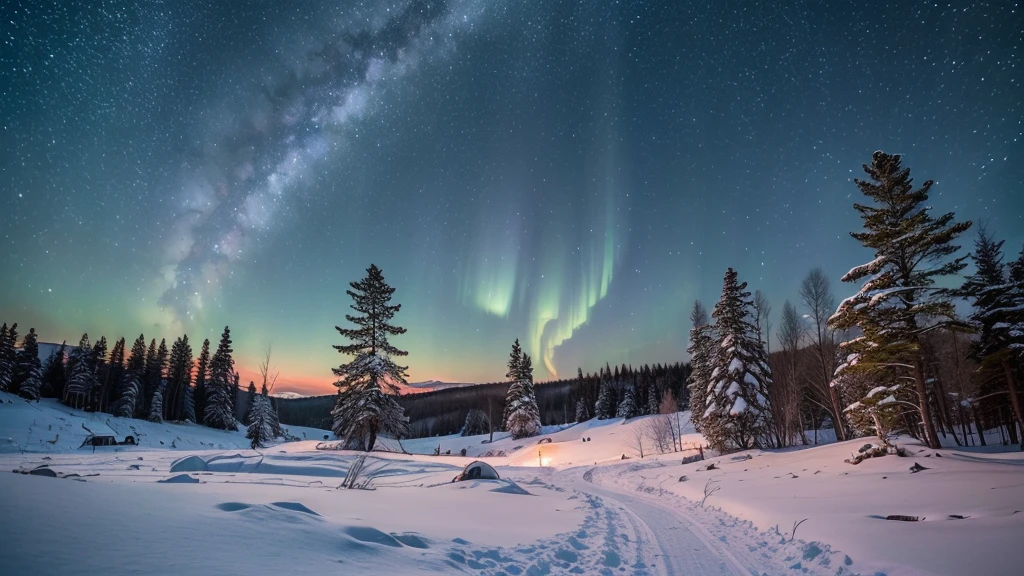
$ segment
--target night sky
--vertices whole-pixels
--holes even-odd
[[[541,381],[611,364],[683,361],[693,299],[713,305],[729,265],[780,308],[812,266],[824,267],[839,298],[857,289],[839,284],[840,274],[873,256],[847,235],[860,225],[851,204],[859,194],[851,180],[876,149],[903,154],[918,183],[934,178],[932,205],[986,223],[1015,255],[1024,240],[1024,94],[1021,84],[1024,19],[1020,2],[594,2],[481,0],[361,2],[50,2],[10,0],[0,6],[0,239],[0,320],[36,327],[43,341],[77,341],[81,334],[172,339],[185,332],[196,346],[230,324],[245,379],[269,343],[282,378],[277,391],[329,392],[340,338],[334,328],[348,311],[347,284],[376,262],[403,306],[395,321],[409,330],[393,343],[409,351],[410,380],[501,381],[511,341],[520,337]]]

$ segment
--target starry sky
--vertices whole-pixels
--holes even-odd
[[[856,289],[838,284],[841,273],[873,256],[847,235],[859,225],[851,204],[859,194],[852,182],[875,149],[901,153],[919,183],[934,178],[933,206],[988,225],[1014,254],[1024,241],[1024,19],[1020,2],[625,2],[470,0],[337,1],[153,2],[11,0],[0,7],[0,272],[0,320],[36,327],[43,341],[77,340],[84,330],[92,336],[215,339],[230,324],[244,379],[271,345],[280,390],[327,394],[340,356],[331,348],[350,302],[343,290],[372,263],[379,265],[403,307],[395,321],[409,330],[393,343],[409,351],[410,380],[491,381],[503,379],[509,346],[517,336],[532,356],[539,381],[611,364],[683,361],[693,299],[713,305],[728,265],[781,309],[812,266],[823,266],[840,298]]]

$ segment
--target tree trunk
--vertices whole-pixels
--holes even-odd
[[[934,449],[940,448],[940,446],[931,413],[931,409],[926,389],[920,355],[916,354],[914,358],[914,377],[919,403],[919,409],[924,430],[925,441],[928,447]]]
[[[368,452],[372,451],[376,441],[377,433],[376,429],[371,429],[369,433],[369,437],[366,446],[365,451]]]
[[[1016,418],[1016,422],[1023,434],[1024,432],[1024,417],[1022,414],[1021,404],[1016,389],[1015,376],[1013,372],[1013,368],[1010,364],[1008,360],[1004,357],[1001,362],[1007,383],[1008,389],[1011,399],[1011,403]]]
[[[984,428],[983,424],[978,407],[972,404],[971,408],[975,422],[979,438],[979,442],[981,446],[987,446],[984,434]]]
[[[828,383],[826,383],[829,393],[832,409],[833,426],[837,437],[837,440],[841,442],[847,440],[845,427],[842,421],[842,412],[839,404],[838,391]]]

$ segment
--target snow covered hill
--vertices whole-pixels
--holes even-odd
[[[635,441],[653,419],[590,421],[567,427],[546,427],[542,436],[514,441],[506,435],[430,438],[384,443],[395,450],[368,455],[324,449],[323,431],[291,428],[291,434],[311,440],[278,444],[259,451],[248,450],[244,434],[188,425],[157,424],[71,410],[53,402],[30,403],[0,394],[0,469],[37,474],[0,473],[0,565],[7,574],[112,574],[133,571],[191,575],[251,572],[323,573],[608,574],[951,574],[1017,574],[1024,561],[1024,547],[1016,545],[1024,526],[1024,454],[928,449],[908,440],[911,458],[889,456],[853,465],[842,463],[864,440],[784,451],[753,451],[682,464],[702,438],[684,425],[684,452],[655,453],[648,444],[641,460]],[[78,449],[86,432],[137,435],[141,446]],[[496,466],[503,479],[450,483],[465,464],[478,457]],[[363,461],[371,490],[342,489],[357,462]],[[892,515],[919,517],[915,522],[885,520]],[[700,506],[708,487],[718,489]],[[915,462],[927,469],[912,474]]]
[[[78,452],[82,443],[90,434],[115,436],[119,442],[131,434],[137,443],[136,447],[123,446],[100,448],[107,451],[133,449],[173,448],[180,449],[225,449],[248,448],[250,441],[246,439],[244,427],[240,425],[238,431],[222,431],[195,424],[157,423],[136,419],[118,418],[106,413],[87,412],[67,407],[54,399],[43,399],[38,402],[29,402],[15,395],[0,392],[0,453],[41,452],[55,453]],[[330,431],[292,426],[282,426],[290,435],[305,439],[321,439]]]

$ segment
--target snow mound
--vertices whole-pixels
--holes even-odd
[[[208,471],[207,462],[200,457],[195,455],[191,455],[186,457],[179,459],[172,463],[170,470],[171,473],[195,472]]]
[[[188,474],[181,474],[174,476],[158,481],[160,483],[183,484],[196,484],[200,483],[200,480],[191,476]]]
[[[278,508],[308,514],[315,516],[321,516],[319,514],[300,503],[296,502],[274,502],[269,504]]]

